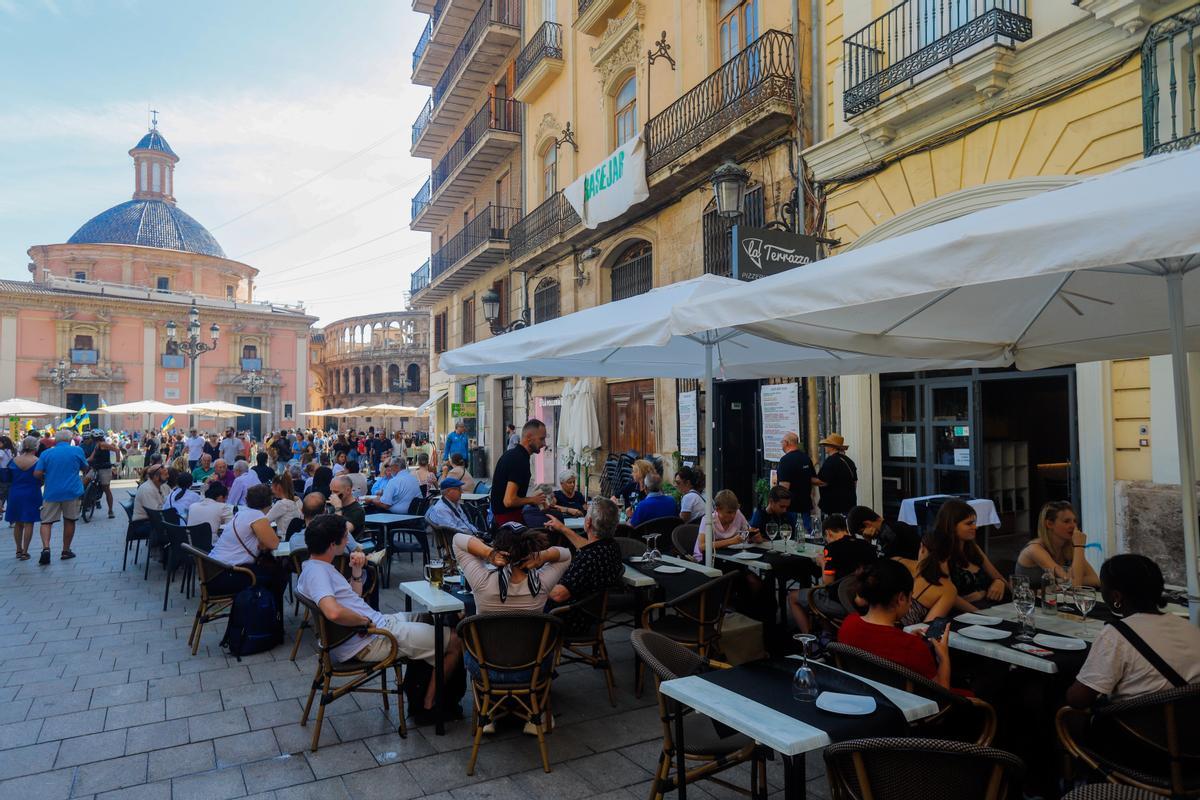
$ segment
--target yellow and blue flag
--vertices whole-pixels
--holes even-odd
[[[91,427],[91,420],[86,406],[83,406],[77,413],[75,416],[75,421],[77,430],[82,431],[84,426]]]
[[[78,412],[77,412],[69,417],[65,418],[59,423],[58,428],[74,429],[76,427]]]
[[[163,422],[160,430],[165,432],[176,424],[175,419],[173,415],[168,415],[166,419]]]

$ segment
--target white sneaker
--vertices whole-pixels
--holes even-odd
[[[524,735],[537,736],[537,726],[532,723],[527,721],[523,728]],[[551,716],[548,723],[544,727],[544,733],[548,733],[552,731],[554,724],[553,716]]]
[[[482,731],[485,734],[495,734],[496,731],[495,722],[489,722],[483,726]]]

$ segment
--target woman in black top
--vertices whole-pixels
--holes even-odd
[[[321,492],[327,500],[332,492],[330,484],[333,477],[332,470],[328,467],[322,466],[317,468],[314,474],[312,483],[305,495],[314,492]]]
[[[976,512],[969,504],[962,500],[955,498],[946,501],[942,506],[935,520],[933,533],[938,537],[952,539],[953,547],[948,564],[949,577],[959,593],[955,608],[960,611],[974,612],[978,610],[976,603],[987,605],[1003,600],[1007,587],[1005,580],[976,542]]]
[[[559,476],[560,489],[554,491],[554,505],[557,510],[568,516],[583,516],[586,512],[588,500],[583,493],[577,490],[577,479],[575,473],[569,470],[564,470]]]

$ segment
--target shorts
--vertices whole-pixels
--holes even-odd
[[[377,626],[388,631],[396,638],[398,645],[398,657],[406,659],[423,661],[432,666],[435,666],[435,629],[433,625],[416,621],[417,613],[400,613],[384,615]],[[354,658],[369,662],[382,661],[390,652],[390,645],[385,637],[376,636]]]
[[[64,501],[43,501],[40,514],[40,522],[45,523],[53,523],[62,518],[69,521],[76,521],[80,515],[80,497]]]
[[[96,479],[101,487],[106,487],[110,485],[112,477],[112,468],[110,467],[95,469],[94,472]]]

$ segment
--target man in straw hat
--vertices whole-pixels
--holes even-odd
[[[825,458],[817,475],[817,481],[819,488],[819,505],[822,513],[827,515],[833,513],[846,514],[857,505],[856,487],[858,479],[856,464],[846,455],[847,447],[844,438],[839,433],[831,433],[818,443],[825,449]]]

